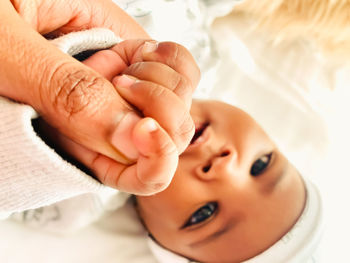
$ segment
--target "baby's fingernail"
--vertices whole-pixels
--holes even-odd
[[[111,144],[115,147],[123,154],[127,157],[132,159],[136,159],[138,156],[138,152],[132,142],[132,132],[135,126],[140,119],[142,118],[133,112],[128,112],[120,121],[116,129],[113,133],[111,137]]]
[[[149,133],[157,130],[158,128],[157,124],[156,123],[153,119],[149,118],[147,118],[147,120],[142,124],[141,128],[145,131]]]
[[[150,184],[150,188],[156,193],[157,193],[165,189],[169,184],[167,181],[166,183],[160,182],[155,182],[157,183],[152,183]]]
[[[113,79],[112,82],[115,86],[123,88],[127,88],[134,84],[134,83],[138,81],[137,79],[127,75],[121,75],[123,76],[119,76]]]
[[[142,53],[144,54],[154,52],[158,47],[158,42],[156,41],[148,41],[150,42],[145,42],[142,49]]]

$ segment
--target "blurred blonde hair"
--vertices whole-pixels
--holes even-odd
[[[247,0],[237,6],[234,12],[251,16],[257,22],[257,26],[271,29],[276,36],[280,40],[302,37],[315,41],[323,49],[328,52],[343,53],[350,55],[350,0]]]

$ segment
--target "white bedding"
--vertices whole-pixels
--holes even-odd
[[[327,226],[320,250],[321,262],[345,262],[348,245],[346,238],[350,233],[348,225],[350,215],[346,200],[350,200],[348,159],[347,152],[350,145],[348,137],[350,133],[347,113],[350,107],[345,98],[350,98],[350,93],[346,87],[350,85],[350,69],[341,64],[332,64],[332,60],[322,60],[307,43],[300,41],[286,44],[277,48],[270,45],[266,36],[251,34],[247,30],[249,22],[228,17],[219,21],[214,25],[213,32],[219,47],[219,53],[222,57],[217,74],[208,73],[209,78],[216,83],[215,88],[210,92],[210,96],[234,103],[251,113],[275,139],[287,155],[304,174],[310,176],[320,187],[324,196]],[[156,263],[145,244],[145,233],[136,218],[132,206],[129,205],[76,234],[68,236],[59,236],[45,233],[6,221],[0,222],[0,262],[13,263],[35,262],[66,263],[75,262],[95,263],[99,262],[144,263]]]
[[[348,167],[350,143],[350,124],[349,120],[350,106],[349,102],[350,94],[350,63],[331,56],[322,56],[305,40],[297,40],[284,43],[274,46],[268,35],[249,32],[249,21],[231,16],[216,22],[212,32],[221,43],[221,50],[223,57],[227,59],[222,63],[222,74],[219,78],[219,83],[216,87],[219,91],[218,98],[232,100],[252,114],[278,143],[290,160],[294,163],[304,176],[310,177],[319,187],[323,196],[326,226],[322,240],[318,250],[320,259],[322,263],[337,262],[348,262],[348,236],[350,236],[350,211],[346,202],[350,199],[350,171]],[[242,69],[231,72],[232,66]],[[223,36],[226,36],[225,41],[221,42]],[[224,83],[231,83],[229,87]]]

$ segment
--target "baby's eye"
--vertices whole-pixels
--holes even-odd
[[[218,205],[216,202],[209,202],[200,208],[195,212],[193,213],[189,219],[185,224],[184,227],[188,227],[193,225],[198,224],[209,219],[210,217],[214,215],[217,209]]]
[[[253,163],[252,168],[251,166],[250,174],[253,176],[257,176],[259,175],[266,169],[270,162],[271,161],[272,153],[270,153],[261,157]]]

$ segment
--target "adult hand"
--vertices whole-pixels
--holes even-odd
[[[76,141],[88,147],[119,161],[127,162],[127,158],[122,158],[110,141],[110,137],[124,113],[133,109],[115,92],[113,85],[99,74],[60,51],[47,41],[42,35],[57,35],[93,27],[107,27],[123,38],[148,37],[139,25],[114,4],[110,1],[79,0],[75,1],[55,0],[51,1],[31,0],[11,1],[1,0],[0,5],[0,15],[2,23],[0,29],[0,59],[1,65],[0,84],[0,95],[31,105],[50,124],[64,134]]]
[[[159,132],[149,141],[150,145],[140,147],[149,147],[153,144],[151,151],[152,159],[149,154],[132,172],[120,163],[128,160],[128,158],[120,159],[119,146],[115,139],[122,126],[120,120],[126,120],[127,113],[136,111],[121,98],[111,83],[100,74],[59,51],[47,42],[40,34],[55,35],[95,27],[105,27],[113,30],[116,34],[125,39],[140,37],[147,38],[147,34],[129,17],[110,1],[38,1],[25,0],[21,1],[0,1],[0,15],[2,19],[2,25],[0,29],[0,45],[1,79],[0,95],[29,104],[35,108],[44,119],[48,123],[63,135],[86,149],[89,153],[93,153],[94,157],[89,164],[102,182],[117,188],[121,178],[125,178],[122,188],[127,191],[148,194],[162,190],[170,182],[174,168],[167,172],[164,168],[155,175],[156,180],[142,180],[157,165],[157,158],[162,157],[166,164],[176,163],[174,156],[184,150],[193,135],[193,127],[184,113],[183,123],[178,127],[188,127],[183,134],[179,129],[164,125],[164,119],[158,121],[156,116],[151,116],[160,123],[147,127],[159,128]],[[134,122],[134,133],[143,136],[147,136],[144,129],[150,120],[146,119],[138,123]],[[194,78],[189,77],[191,86],[190,91],[197,84],[198,74]],[[173,53],[167,61],[179,63],[178,55]],[[152,53],[140,52],[142,44],[137,49],[146,61],[148,56],[152,57]],[[123,60],[123,64],[117,69],[121,71],[130,64],[130,60]],[[131,130],[124,127],[124,131],[130,134]],[[121,53],[132,55],[125,49]],[[163,56],[156,51],[153,56]],[[149,183],[153,186],[150,188],[144,187]],[[144,149],[136,149],[141,154]],[[187,109],[189,99],[184,99],[187,103]],[[178,151],[174,152],[174,144]],[[109,160],[108,164],[101,160]]]

